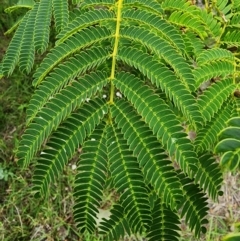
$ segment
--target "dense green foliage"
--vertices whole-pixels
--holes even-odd
[[[206,230],[208,208],[206,194],[215,201],[221,193],[222,171],[216,160],[216,153],[222,156],[221,163],[232,170],[239,167],[239,109],[238,80],[240,34],[239,30],[240,8],[240,1],[236,0],[229,4],[226,0],[207,1],[203,9],[186,0],[162,0],[157,1],[131,0],[94,0],[72,1],[78,7],[69,12],[68,0],[43,0],[39,1],[22,1],[7,10],[29,9],[20,21],[0,67],[0,76],[10,76],[17,65],[23,73],[31,73],[36,53],[48,53],[33,75],[33,84],[36,88],[27,110],[27,127],[19,144],[17,153],[18,163],[24,168],[34,164],[33,189],[36,197],[48,194],[50,184],[60,176],[68,162],[78,150],[80,154],[74,188],[75,204],[73,213],[80,232],[96,233],[96,228],[101,239],[106,240],[117,240],[126,234],[139,233],[151,240],[176,240],[180,237],[179,226],[181,217],[185,217],[186,222],[197,237]],[[119,199],[111,209],[110,220],[104,219],[97,228],[96,220],[104,189],[109,186],[119,194]],[[51,30],[57,33],[55,46],[49,50],[48,46]]]

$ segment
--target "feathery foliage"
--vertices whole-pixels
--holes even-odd
[[[164,240],[168,241],[179,240],[180,234],[180,221],[183,217],[196,237],[206,232],[207,215],[208,211],[207,198],[217,199],[221,194],[222,172],[221,166],[233,170],[240,167],[240,148],[239,89],[240,1],[234,0],[230,5],[226,0],[207,1],[203,9],[187,0],[149,0],[94,0],[70,1],[77,7],[70,11],[68,0],[42,0],[21,2],[7,10],[10,12],[18,8],[24,7],[29,9],[20,22],[0,66],[0,77],[11,75],[17,65],[22,72],[31,73],[36,53],[47,53],[33,75],[33,84],[36,88],[27,110],[27,126],[17,149],[18,163],[24,168],[34,164],[33,191],[37,197],[47,195],[51,184],[59,177],[70,159],[80,150],[74,189],[75,204],[73,211],[76,224],[81,233],[98,234],[99,239],[112,241],[131,234],[139,234],[151,241]],[[103,219],[98,228],[96,221],[106,185],[110,180],[110,187],[118,193],[119,199],[111,208],[111,215],[109,219]],[[50,30],[56,35],[55,45],[50,48],[49,43]],[[217,162],[216,154],[221,156],[220,166]]]

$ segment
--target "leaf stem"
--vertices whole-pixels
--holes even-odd
[[[109,77],[111,84],[110,93],[110,97],[109,104],[113,104],[114,103],[113,98],[114,100],[114,86],[113,81],[115,77],[116,61],[117,54],[118,50],[119,38],[120,28],[121,16],[121,12],[122,8],[123,0],[119,0],[117,4],[117,12],[116,27],[115,40],[114,47],[112,55],[112,65],[110,79]]]
[[[209,5],[208,0],[205,0],[205,8],[208,12],[209,8]]]

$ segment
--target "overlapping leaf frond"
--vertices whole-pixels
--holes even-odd
[[[240,118],[238,117],[233,117],[227,122],[227,126],[220,132],[218,136],[219,141],[216,146],[215,149],[215,153],[224,153],[221,158],[221,166],[227,170],[232,170],[239,169],[240,167],[240,157],[239,159],[240,151]]]
[[[197,62],[199,65],[203,65],[208,63],[212,61],[216,61],[220,60],[222,61],[227,60],[231,63],[234,64],[234,57],[231,52],[225,49],[217,48],[211,48],[213,49],[206,50],[202,52],[202,53],[197,56]]]
[[[39,4],[38,11],[37,15],[35,16],[34,33],[34,43],[33,43],[37,52],[44,53],[47,48],[49,40],[50,30],[50,25],[51,21],[52,11],[51,5],[52,1],[42,0],[41,0]],[[62,0],[58,2],[62,2],[64,0]],[[44,31],[42,30],[43,28],[44,30]]]
[[[199,159],[200,164],[198,170],[198,171],[195,177],[195,182],[199,184],[203,191],[208,193],[208,194],[213,200],[217,200],[218,196],[221,194],[222,174],[218,164],[215,159],[212,155],[205,152],[205,154],[200,154]]]
[[[125,2],[124,0],[124,4],[123,8],[125,7],[127,8],[132,7],[136,7],[140,9],[147,10],[147,11],[158,15],[158,16],[162,16],[163,12],[163,10],[162,6],[159,2],[154,0],[154,1],[136,0],[126,0]]]
[[[240,6],[240,1],[238,0],[233,0],[232,3],[232,8],[235,10],[239,8]]]
[[[210,80],[214,78],[225,78],[231,76],[234,72],[234,65],[228,61],[223,61],[210,61],[209,63],[201,65],[194,70],[194,73],[193,71],[196,81],[196,88],[197,88],[204,82],[208,80]]]
[[[77,53],[82,49],[90,46],[95,43],[102,41],[110,37],[111,36],[111,32],[106,28],[102,27],[92,27],[84,30],[69,38],[66,42],[59,45],[50,53],[47,56],[43,61],[35,73],[34,76],[33,84],[36,85],[40,84],[41,82],[53,69],[55,67],[62,62],[65,58],[69,58],[72,54],[76,54]]]
[[[199,54],[203,51],[204,47],[204,43],[201,40],[195,33],[191,32],[187,32],[183,37],[185,44],[185,50],[188,57],[188,58],[193,59],[195,60]]]
[[[239,21],[239,2],[237,1],[232,1],[230,5],[227,0],[218,0],[216,6],[218,13],[218,14],[222,20],[223,23],[226,27],[225,31],[222,34],[220,42],[222,44],[228,45],[226,46],[230,47],[239,47],[239,38],[240,40],[239,31],[239,26],[240,28]]]
[[[7,50],[7,52],[3,61],[4,66],[3,71],[5,75],[10,75],[18,63],[20,70],[29,73],[32,69],[35,57],[35,53],[44,53],[48,47],[50,32],[50,27],[52,16],[53,14],[54,16],[57,31],[61,30],[68,22],[68,0],[41,0],[40,2],[36,2],[32,1],[29,3],[22,5],[29,7],[30,10],[26,13],[24,17],[21,21],[13,38]],[[22,7],[21,3],[19,7]],[[9,11],[11,11],[11,7]],[[18,6],[19,4],[15,5]]]
[[[236,46],[238,47],[240,46],[239,42],[240,38],[239,30],[232,28],[234,29],[231,29],[224,34],[222,38],[221,43],[224,44],[228,45],[230,47]]]
[[[52,0],[53,12],[54,20],[55,18],[56,29],[58,32],[64,28],[68,22],[69,18],[68,5],[68,0],[60,0],[62,1],[56,0]]]
[[[187,11],[191,12],[191,10],[197,10],[196,6],[192,5],[191,5],[189,1],[181,0],[180,0],[177,2],[176,2],[173,0],[164,0],[162,6],[164,9],[173,10],[177,10],[185,12],[187,12]],[[194,14],[194,13],[195,12],[191,13]]]
[[[223,155],[221,162],[233,169],[239,165],[239,139],[237,135],[240,127],[233,124],[240,112],[238,97],[239,67],[239,3],[235,0],[230,4],[224,0],[219,0],[202,9],[186,0],[150,0],[97,0],[71,1],[78,7],[69,13],[69,0],[42,0],[36,2],[20,22],[12,41],[0,66],[0,76],[10,75],[18,64],[20,69],[29,73],[32,69],[36,52],[42,53],[47,50],[52,18],[56,32],[56,43],[44,58],[33,75],[33,84],[37,89],[33,95],[27,110],[27,126],[18,147],[17,156],[20,164],[26,168],[33,162],[35,167],[33,182],[33,190],[42,196],[46,194],[51,184],[56,181],[77,149],[81,151],[77,165],[74,189],[75,204],[73,212],[77,226],[82,233],[98,234],[102,240],[118,240],[127,234],[138,233],[152,241],[167,240],[179,240],[179,212],[197,238],[205,229],[207,209],[206,195],[216,200],[221,193],[222,173],[214,154]],[[106,180],[111,180],[113,189],[120,197],[109,210],[111,214],[109,219],[104,219],[97,228],[98,213],[106,186]]]
[[[160,199],[157,199],[154,206],[153,211],[153,219],[151,227],[148,235],[149,241],[160,240],[171,241],[175,241],[179,240],[180,235],[179,232],[180,230],[179,225],[180,223],[179,218],[177,214],[173,212],[168,208],[166,206]]]
[[[104,21],[108,21],[113,20],[114,15],[113,14],[113,13],[107,10],[101,9],[97,10],[96,12],[96,10],[87,12],[78,17],[77,17],[71,22],[59,33],[58,38],[57,44],[59,44],[63,42],[71,36],[75,34],[80,31],[80,30],[89,26],[91,26],[104,20]]]
[[[34,155],[39,149],[45,140],[58,125],[76,109],[80,107],[83,102],[88,98],[92,96],[96,91],[101,90],[106,83],[106,76],[99,74],[94,73],[91,75],[87,75],[78,81],[80,82],[75,81],[71,85],[64,89],[56,95],[56,97],[51,99],[51,101],[46,104],[46,106],[41,109],[28,127],[21,141],[18,153],[19,162],[24,166],[27,166]],[[93,81],[90,86],[89,81]],[[34,139],[31,138],[34,136]],[[24,156],[24,158],[21,157]]]
[[[99,124],[104,115],[107,113],[107,107],[105,103],[99,100],[95,100],[86,104],[80,109],[75,113],[68,118],[62,124],[51,136],[45,147],[41,153],[37,164],[33,179],[34,187],[34,191],[38,192],[42,195],[47,194],[49,184],[54,181],[57,176],[62,172],[68,160],[72,157],[76,150],[76,148],[84,142],[85,138],[91,134],[97,124]],[[85,106],[87,106],[87,111],[86,109]]]
[[[223,104],[233,92],[235,88],[235,84],[233,83],[233,79],[225,79],[217,82],[212,85],[201,95],[200,96],[198,100],[198,103],[200,107],[200,111],[202,112],[202,116],[204,116],[205,120],[206,121],[210,121],[214,115],[221,108]]]
[[[141,233],[147,230],[152,220],[151,219],[150,205],[148,195],[148,190],[144,184],[144,180],[142,172],[139,168],[139,164],[137,159],[130,150],[126,140],[124,140],[123,136],[118,129],[113,126],[109,126],[108,130],[108,157],[110,164],[110,168],[111,175],[113,179],[113,186],[117,189],[118,193],[121,193],[120,202],[124,208],[124,212],[129,223],[129,225],[133,233]]]
[[[197,12],[199,17],[202,21],[203,26],[204,25],[206,33],[208,33],[209,36],[216,40],[218,40],[222,33],[222,29],[221,24],[215,17],[215,16],[213,12],[209,12],[205,9],[200,9],[202,10]]]
[[[129,148],[133,151],[133,155],[137,157],[145,178],[147,182],[151,184],[158,195],[161,196],[165,203],[173,209],[177,206],[181,199],[181,186],[173,167],[167,157],[159,142],[156,137],[151,135],[151,130],[142,122],[140,117],[136,115],[132,115],[134,111],[129,103],[122,101],[118,101],[112,108],[112,115],[124,135],[124,138],[128,140]]]
[[[180,53],[183,52],[185,47],[184,42],[182,38],[178,33],[177,29],[164,20],[159,18],[160,17],[156,14],[150,13],[147,11],[140,9],[142,10],[128,10],[124,11],[122,16],[124,20],[130,21],[128,20],[135,21],[138,25],[146,24],[153,29],[163,38],[170,42],[172,46],[174,46]]]
[[[98,6],[99,6],[99,1],[97,0],[87,0],[83,1],[83,3],[81,0],[77,0],[75,1],[82,2],[83,7],[82,5],[83,10],[84,9],[89,9],[94,8]],[[100,6],[107,7],[111,8],[112,7],[115,5],[115,1],[113,0],[101,0],[100,2]]]
[[[107,169],[108,164],[107,161],[106,129],[104,125],[100,125],[83,145],[82,152],[78,166],[78,173],[75,180],[75,187],[74,192],[75,200],[76,204],[74,208],[74,216],[78,227],[79,227],[82,233],[87,230],[91,233],[93,233],[95,229],[98,210],[97,209],[100,205],[100,201],[102,200],[103,190],[106,180],[108,170]]]
[[[23,39],[22,38],[23,34],[26,30],[26,26],[28,21],[29,13],[27,13],[23,18],[13,38],[10,43],[6,53],[3,60],[2,65],[2,73],[5,75],[11,75],[15,67],[19,61],[19,57],[21,49]]]
[[[184,197],[183,200],[183,204],[181,212],[181,217],[185,217],[186,223],[188,223],[191,229],[191,230],[195,229],[195,234],[198,238],[201,232],[205,233],[207,229],[203,226],[208,223],[208,219],[207,221],[206,216],[208,210],[208,206],[207,199],[205,196],[205,193],[201,191],[197,185],[193,184],[191,180],[183,174],[181,172],[178,176],[183,186]]]
[[[3,69],[5,75],[10,75],[19,61],[20,70],[24,71],[28,73],[30,72],[33,66],[35,51],[38,51],[42,53],[46,50],[48,44],[49,38],[49,27],[51,19],[51,1],[44,0],[40,2],[36,2],[31,10],[25,15],[18,28],[7,50],[3,63],[4,68]]]
[[[18,0],[17,3],[5,9],[6,14],[7,13],[10,13],[14,11],[16,11],[20,9],[32,9],[35,3],[35,1],[33,0]]]
[[[171,70],[161,63],[155,60],[154,57],[140,51],[134,48],[135,49],[131,48],[127,47],[129,48],[124,48],[120,50],[119,54],[119,58],[124,61],[128,64],[137,68],[145,75],[150,79],[152,83],[161,88],[181,111],[188,117],[188,119],[193,126],[197,126],[203,120],[198,110],[196,103],[196,101],[184,84],[180,82],[178,76],[175,75]],[[189,76],[188,77],[192,77],[191,72]],[[184,63],[181,67],[185,67]],[[189,66],[185,65],[189,70]],[[190,83],[193,84],[194,80]],[[134,58],[131,57],[134,56]]]
[[[230,25],[233,27],[238,28],[239,26],[239,22],[240,16],[238,12],[234,14],[233,15],[231,19]]]
[[[78,75],[94,68],[96,68],[110,57],[110,55],[107,50],[100,47],[93,47],[80,54],[74,55],[76,56],[70,58],[63,64],[61,64],[56,68],[51,73],[39,87],[33,96],[28,107],[27,112],[28,121],[30,121],[34,118],[36,114],[59,90],[71,82],[73,84],[77,82],[72,82]],[[103,74],[97,74],[92,73],[90,76],[84,78],[89,79],[85,81],[86,84],[93,83],[100,79]],[[79,84],[82,85],[82,83]]]
[[[193,147],[189,139],[185,138],[188,136],[183,132],[183,129],[180,122],[171,110],[169,106],[160,98],[147,86],[143,84],[141,80],[127,73],[121,73],[116,76],[115,84],[134,106],[141,115],[152,130],[154,135],[161,140],[163,145],[168,151],[171,157],[175,156],[178,163],[183,171],[187,173],[192,177],[192,172],[194,173],[198,164],[197,156],[193,150]],[[172,120],[167,122],[166,120]]]
[[[230,101],[227,101],[229,102],[223,104],[220,111],[216,114],[215,115],[210,122],[209,122],[201,129],[199,131],[194,143],[195,145],[196,150],[201,153],[205,151],[209,151],[212,150],[217,141],[217,137],[221,130],[226,127],[226,123],[229,118],[231,118],[231,106],[234,104]]]
[[[194,16],[194,12],[190,15],[189,13],[184,13],[176,11],[170,15],[169,20],[172,23],[178,25],[182,27],[182,26],[188,29],[190,29],[194,32],[198,34],[201,38],[204,38],[204,35],[206,35],[204,26],[203,26],[202,22],[198,17]]]
[[[165,11],[171,11],[171,13],[168,20],[174,24],[186,29],[186,31],[191,30],[192,33],[196,33],[199,37],[203,39],[207,36],[218,37],[221,33],[221,24],[215,19],[213,14],[211,13],[213,12],[208,13],[206,9],[200,9],[194,5],[191,5],[190,1],[180,0],[182,1],[165,0],[162,5]]]
[[[125,38],[138,42],[142,43],[149,49],[155,53],[161,58],[174,69],[175,73],[179,79],[184,85],[186,89],[190,91],[193,90],[193,86],[194,80],[193,76],[191,72],[190,67],[186,62],[186,60],[174,49],[170,43],[148,30],[141,27],[137,27],[132,26],[132,27],[124,27],[120,33],[123,38]]]
[[[103,218],[103,220],[100,224],[100,235],[102,235],[106,241],[118,240],[126,235],[126,232],[130,237],[131,233],[129,226],[129,222],[128,224],[126,217],[126,214],[124,214],[124,209],[121,205],[117,204],[115,204],[111,210],[111,215],[109,219]]]
[[[220,15],[221,16],[223,21],[226,22],[232,17],[231,8],[232,10],[232,5],[227,2],[229,1],[225,0],[217,0],[215,6],[214,6],[218,13],[218,15]]]

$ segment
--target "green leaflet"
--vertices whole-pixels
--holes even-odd
[[[230,170],[232,171],[240,167],[239,163],[240,157],[239,159],[240,151],[240,118],[238,117],[234,117],[229,120],[227,124],[228,126],[219,133],[218,137],[219,141],[215,147],[215,153],[224,153],[221,158],[220,162],[222,167],[226,170]]]
[[[234,153],[234,152],[229,151],[227,152],[226,152],[222,155],[220,163],[222,168],[226,170],[234,171],[235,170],[239,167],[240,161],[240,157],[238,153]]]
[[[227,138],[219,142],[216,148],[215,149],[216,152],[220,152],[233,151],[239,148],[240,146],[240,140],[239,140],[232,138]]]

